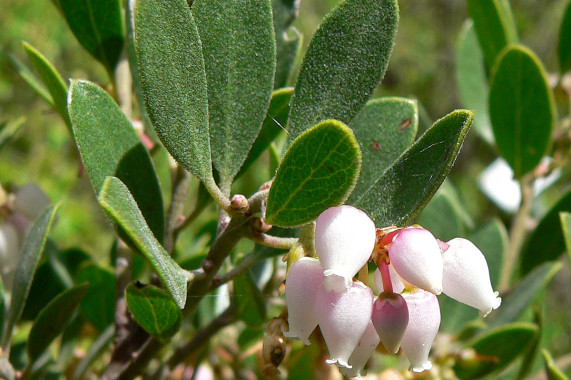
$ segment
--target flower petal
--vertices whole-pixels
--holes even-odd
[[[401,295],[394,293],[382,293],[377,299],[373,305],[372,322],[384,346],[389,353],[396,354],[400,347],[409,319],[409,314],[407,304]]]

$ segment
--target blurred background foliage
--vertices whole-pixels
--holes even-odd
[[[25,120],[16,137],[0,151],[0,177],[3,186],[10,185],[20,186],[32,182],[38,183],[47,193],[52,201],[63,201],[52,236],[61,248],[80,247],[93,256],[105,260],[113,241],[111,229],[95,199],[87,176],[82,173],[76,148],[59,116],[17,75],[11,63],[10,55],[22,62],[29,64],[20,41],[28,41],[48,58],[65,78],[85,78],[103,85],[108,82],[105,70],[82,49],[52,3],[48,1],[3,0],[0,15],[0,122],[15,120],[23,116]],[[462,25],[468,16],[465,2],[456,0],[400,0],[400,25],[389,68],[377,95],[394,95],[417,98],[425,110],[424,118],[435,120],[454,109],[463,107],[459,101],[455,70],[455,54]],[[556,43],[562,15],[568,0],[514,0],[512,6],[521,42],[535,51],[549,72],[557,72]],[[479,191],[476,180],[479,174],[497,157],[497,153],[474,133],[470,132],[451,175],[452,182],[457,186],[462,201],[477,226],[497,215],[509,226],[512,216],[501,212]],[[543,338],[555,358],[570,351],[569,333],[571,329],[571,294],[568,287],[570,274],[568,263],[545,291],[554,295],[545,298],[545,329]],[[299,16],[295,25],[302,34],[305,48],[322,18],[339,0],[302,0]],[[569,186],[569,173],[564,173],[560,184],[543,193],[534,207],[533,216],[540,217],[561,195],[560,190]],[[236,186],[235,191],[251,194],[268,174],[266,165],[252,167]],[[163,151],[154,156],[163,188],[168,198],[169,179],[167,158]],[[183,238],[179,244],[186,245],[191,240]]]

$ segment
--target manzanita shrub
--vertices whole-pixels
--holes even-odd
[[[571,251],[570,132],[571,4],[562,17],[558,46],[560,71],[548,74],[536,54],[521,44],[508,0],[468,0],[469,19],[461,35],[456,63],[459,94],[467,110],[452,110],[433,123],[420,121],[418,101],[409,97],[372,97],[387,70],[399,23],[398,0],[342,0],[321,22],[300,62],[301,36],[293,26],[300,2],[292,0],[120,0],[59,0],[53,2],[83,48],[104,66],[110,82],[99,85],[82,78],[67,80],[33,45],[23,44],[35,73],[11,57],[22,78],[60,115],[78,151],[78,162],[91,184],[98,203],[107,216],[116,236],[107,266],[86,247],[60,248],[49,236],[59,209],[36,184],[5,184],[0,190],[0,378],[151,378],[262,378],[319,379],[346,377],[466,379],[487,377],[520,378],[543,371],[549,379],[567,379],[569,338],[554,347],[545,338],[544,290],[565,262],[561,253]],[[472,126],[475,134],[499,157],[481,176],[481,189],[502,211],[476,226],[448,175]],[[171,191],[166,193],[156,163],[168,154]],[[549,188],[560,198],[548,208],[537,187]],[[0,148],[18,127],[16,122],[1,127]],[[241,195],[241,180],[258,190]],[[569,290],[568,274],[560,284]]]

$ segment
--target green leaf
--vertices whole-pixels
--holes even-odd
[[[20,252],[20,259],[15,274],[12,290],[10,307],[8,313],[1,347],[5,350],[9,347],[14,325],[19,319],[26,302],[38,264],[52,224],[59,205],[56,204],[48,207],[41,215],[32,226],[24,243]]]
[[[553,277],[562,267],[562,263],[545,263],[536,268],[518,283],[515,287],[508,295],[503,297],[501,307],[491,314],[489,318],[489,327],[491,328],[515,321],[529,306],[542,289],[550,282]]]
[[[278,89],[287,86],[302,42],[302,37],[297,30],[292,24],[297,17],[299,6],[299,0],[272,0],[272,10],[276,43],[276,70],[274,82],[274,89]]]
[[[86,284],[81,284],[66,290],[51,301],[40,313],[37,317],[29,334],[27,344],[27,352],[30,362],[34,363],[47,348],[50,344],[63,330],[69,322],[78,305],[85,295],[88,285]]]
[[[567,254],[569,258],[570,264],[571,262],[571,213],[567,212],[561,212],[559,215],[561,220],[562,230],[565,242]]]
[[[542,355],[544,360],[545,368],[546,375],[548,380],[568,380],[568,378],[556,365],[551,355],[548,350],[542,349]]]
[[[535,167],[545,154],[548,148],[555,119],[555,107],[553,95],[548,83],[543,65],[531,50],[519,45],[512,45],[504,50],[498,58],[498,62],[495,68],[495,72],[491,80],[489,99],[489,109],[495,138],[500,154],[510,165],[518,178]]]
[[[483,140],[492,145],[494,144],[494,139],[489,114],[488,98],[489,90],[488,80],[485,67],[483,54],[477,39],[472,20],[468,20],[465,24],[461,36],[456,58],[456,73],[458,84],[458,89],[460,98],[464,106],[475,111],[474,123],[474,129]]]
[[[307,129],[326,119],[336,119],[348,124],[365,104],[383,77],[388,65],[398,25],[398,5],[396,0],[345,0],[326,17],[315,34],[309,46],[300,69],[294,93],[288,122],[289,140],[291,142]]]
[[[192,11],[200,37],[207,81],[211,152],[214,166],[220,175],[221,187],[228,188],[244,161],[262,125],[272,92],[276,62],[275,40],[272,15],[271,0],[259,0],[254,2],[245,0],[195,0],[192,5]]]
[[[531,234],[521,254],[520,263],[520,271],[521,275],[525,275],[541,264],[550,261],[557,260],[566,249],[565,242],[565,238],[561,229],[559,212],[571,210],[571,191],[569,191],[556,203],[542,219],[539,224]]]
[[[0,149],[14,137],[26,120],[23,116],[17,119],[6,123],[0,124]]]
[[[128,187],[155,236],[159,241],[163,241],[164,229],[164,218],[163,200],[156,172],[147,149],[143,145],[129,120],[121,111],[110,95],[98,86],[90,82],[73,80],[71,86],[69,98],[69,110],[76,143],[96,194],[100,192],[106,177],[115,176],[122,180]]]
[[[461,217],[454,207],[449,195],[439,190],[426,206],[415,222],[432,232],[435,237],[443,241],[447,241],[464,235],[464,228]]]
[[[36,76],[30,69],[11,54],[6,54],[10,61],[13,67],[21,78],[43,99],[51,106],[53,107],[54,104],[51,95],[43,84],[41,79]]]
[[[561,74],[567,72],[571,67],[571,1],[565,9],[561,24],[559,33],[558,50],[559,63],[560,67]]]
[[[260,327],[266,322],[267,314],[265,299],[263,295],[252,277],[250,270],[233,280],[234,288],[234,298],[238,317],[250,327]]]
[[[514,323],[489,331],[484,336],[479,336],[467,345],[476,351],[478,362],[468,365],[457,362],[453,368],[457,376],[461,379],[479,379],[486,375],[504,368],[524,352],[533,341],[538,333],[538,329],[536,325],[528,323]]]
[[[67,86],[54,66],[37,50],[31,45],[26,42],[23,42],[23,46],[33,66],[45,85],[50,94],[54,109],[58,112],[71,132],[71,125],[67,108]]]
[[[404,98],[392,97],[370,100],[357,115],[349,125],[354,132],[362,153],[362,163],[360,175],[356,185],[348,200],[349,203],[358,198],[365,193],[368,189],[389,166],[394,163],[402,153],[412,145],[418,129],[418,110],[416,101]]]
[[[147,110],[157,134],[171,155],[190,172],[207,184],[213,184],[210,150],[208,115],[207,85],[201,43],[196,25],[185,0],[160,1],[150,0],[137,0],[134,6],[134,19],[135,43],[142,89]]]
[[[377,226],[402,225],[409,224],[429,201],[442,183],[453,164],[472,122],[474,113],[466,110],[457,110],[439,120],[392,165],[384,171],[374,184],[358,199],[352,202],[354,206],[363,210],[371,217]]]
[[[460,333],[465,327],[468,322],[478,319],[478,311],[473,308],[442,294],[443,295],[438,296],[439,304],[441,312],[441,330],[452,333]]]
[[[468,239],[474,243],[481,251],[484,255],[488,264],[492,288],[496,289],[498,285],[501,271],[503,264],[504,255],[508,244],[508,233],[502,222],[498,219],[493,219],[493,220],[479,227],[468,235]]]
[[[121,0],[58,0],[60,7],[67,22],[70,28],[79,42],[85,49],[90,54],[105,66],[111,78],[113,78],[113,72],[121,56],[124,43],[124,24],[122,14]]]
[[[259,134],[253,144],[237,176],[240,176],[268,147],[278,136],[284,129],[286,124],[289,111],[289,104],[293,90],[293,88],[284,88],[273,92],[271,101]]]
[[[542,337],[544,334],[544,325],[543,310],[539,307],[535,307],[538,305],[534,305],[533,310],[533,323],[537,325],[538,329],[538,332],[535,338],[532,342],[524,356],[522,357],[521,364],[517,373],[517,379],[524,379],[533,369],[535,360],[539,353],[542,343]]]
[[[300,135],[292,144],[286,153],[275,177],[269,193],[266,211],[266,221],[270,224],[285,227],[291,227],[303,224],[315,219],[322,212],[330,207],[340,205],[345,201],[356,182],[361,164],[361,155],[358,144],[351,130],[341,122],[334,120],[328,120],[322,122]]]
[[[132,283],[127,286],[125,292],[126,302],[131,313],[136,322],[149,334],[165,341],[172,337],[180,328],[182,319],[182,313],[169,295],[161,289],[151,285],[146,285],[138,283]]]
[[[163,285],[171,295],[179,308],[183,309],[186,302],[188,273],[179,266],[168,254],[151,232],[127,187],[117,177],[108,177],[105,181],[98,198],[99,203],[103,208],[121,227],[148,261],[158,275]]]
[[[79,284],[89,283],[89,286],[80,304],[80,310],[83,316],[99,331],[103,331],[114,322],[115,298],[115,277],[113,272],[107,269],[92,263],[89,263],[82,266],[79,270],[75,278],[75,282]]]
[[[474,20],[474,26],[488,69],[492,69],[496,61],[497,57],[504,48],[511,44],[517,43],[517,33],[514,26],[510,8],[508,4],[502,4],[502,0],[468,0],[468,8],[470,17]]]

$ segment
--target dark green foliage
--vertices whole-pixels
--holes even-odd
[[[560,67],[561,74],[563,74],[571,68],[571,2],[569,2],[564,12],[563,17],[560,28],[558,46],[559,63]]]
[[[266,302],[264,297],[254,280],[250,270],[249,270],[234,280],[234,299],[238,317],[242,320],[250,327],[260,327],[266,322],[267,316]]]
[[[115,296],[115,277],[113,272],[107,269],[92,263],[88,263],[80,268],[75,278],[75,283],[79,284],[88,283],[89,286],[80,304],[80,310],[83,317],[87,320],[99,331],[103,331],[114,322]]]

